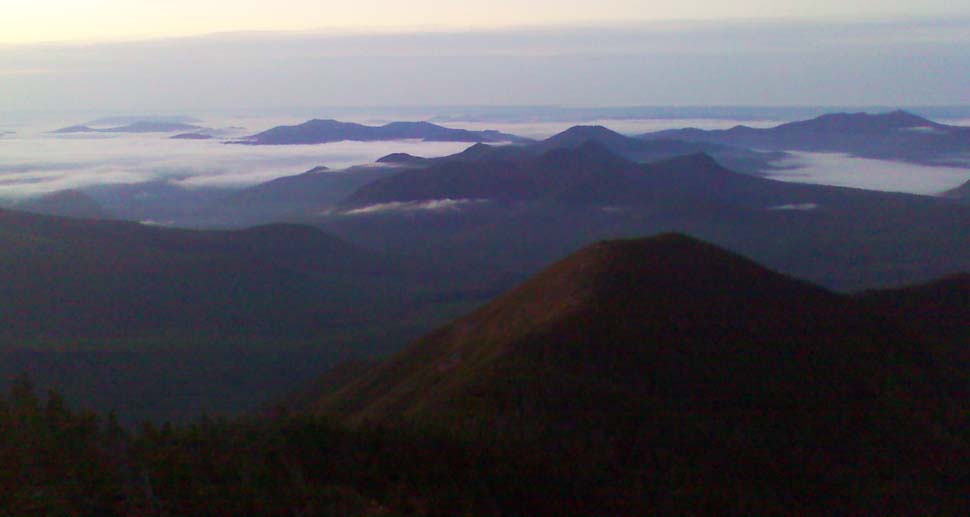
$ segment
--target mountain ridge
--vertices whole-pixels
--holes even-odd
[[[402,419],[460,427],[494,419],[528,427],[531,416],[516,416],[517,407],[553,418],[575,419],[580,392],[599,408],[580,404],[582,411],[608,414],[630,404],[653,410],[715,410],[719,408],[843,408],[865,406],[885,395],[885,381],[902,372],[880,357],[893,348],[884,335],[868,328],[879,321],[844,297],[766,269],[747,258],[679,234],[665,234],[654,238],[597,242],[552,265],[498,299],[415,342],[391,359],[318,401],[315,410],[339,415],[351,423]],[[901,346],[892,354],[918,353]],[[549,399],[556,390],[565,390],[555,399]],[[851,348],[832,347],[837,342]]]
[[[970,127],[941,124],[905,111],[899,110],[885,113],[829,113],[807,120],[790,122],[767,128],[740,126],[722,130],[703,130],[695,128],[667,130],[642,134],[638,138],[647,140],[666,139],[670,138],[781,151],[795,150],[813,152],[839,152],[867,158],[895,160],[934,166],[962,166],[958,156],[970,151]]]
[[[473,131],[449,128],[427,122],[393,122],[380,126],[371,126],[328,119],[313,119],[301,124],[288,126],[278,126],[234,142],[252,145],[308,145],[342,141],[374,141],[416,139],[425,141],[480,142],[525,142],[523,138],[495,131]]]

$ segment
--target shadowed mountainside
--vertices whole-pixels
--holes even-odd
[[[962,185],[945,193],[944,196],[947,197],[969,202],[970,202],[970,181]]]
[[[484,298],[505,282],[496,274],[444,264],[432,264],[366,250],[304,225],[269,225],[237,231],[196,231],[159,228],[127,222],[75,220],[0,209],[0,380],[25,371],[45,386],[55,382],[71,398],[101,409],[119,408],[129,418],[186,418],[206,410],[217,413],[246,410],[275,394],[292,388],[316,369],[348,356],[380,353],[393,348]]]
[[[600,239],[634,237],[672,231],[691,234],[753,257],[771,267],[835,289],[850,290],[919,282],[970,268],[970,235],[960,229],[970,226],[970,209],[943,198],[786,182],[734,172],[707,155],[697,154],[644,164],[633,164],[593,141],[579,147],[554,149],[538,156],[523,155],[507,158],[516,148],[477,146],[469,149],[477,158],[434,160],[430,165],[411,167],[362,187],[340,204],[343,212],[316,218],[316,224],[351,241],[394,252],[448,258],[456,262],[487,261],[529,274],[548,262]],[[488,157],[498,152],[503,158]]]
[[[331,375],[312,404],[301,394],[302,409],[334,416],[354,426],[401,425],[463,437],[473,443],[517,443],[586,482],[608,506],[613,489],[629,497],[662,497],[665,475],[687,476],[674,482],[703,486],[709,502],[734,508],[748,504],[807,509],[821,507],[907,509],[960,505],[953,484],[970,452],[965,436],[968,369],[889,311],[773,272],[743,257],[681,235],[664,235],[650,239],[601,242],[586,248],[553,265],[505,295],[417,341],[379,365]],[[965,299],[968,292],[964,281],[953,289]]]
[[[16,205],[16,209],[39,214],[86,219],[113,219],[114,217],[106,211],[89,195],[81,191],[72,189],[59,191],[29,199]]]
[[[897,327],[871,315],[849,299],[768,270],[747,259],[681,235],[671,234],[648,239],[603,242],[588,247],[549,267],[518,288],[473,313],[433,333],[335,393],[319,407],[358,422],[373,419],[432,419],[461,427],[480,418],[509,420],[523,426],[549,412],[557,418],[583,415],[584,421],[596,421],[624,408],[647,410],[713,410],[720,408],[776,410],[856,408],[876,404],[893,383],[908,380],[910,366],[928,360],[906,338],[892,339]],[[907,366],[897,367],[889,357],[895,357]]]

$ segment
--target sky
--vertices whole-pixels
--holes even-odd
[[[324,106],[507,105],[615,106],[650,105],[851,105],[913,106],[970,104],[970,0],[860,1],[683,0],[676,2],[632,0],[493,0],[477,4],[438,0],[329,2],[317,0],[2,0],[0,7],[0,110],[102,110],[106,112],[162,112],[244,108],[258,110]]]
[[[787,0],[680,0],[676,1],[618,0],[492,0],[475,4],[454,0],[359,0],[352,2],[340,0],[74,0],[4,0],[0,13],[0,43],[14,44],[59,41],[119,40],[129,38],[186,36],[229,31],[276,31],[332,29],[350,31],[381,29],[407,30],[488,28],[610,22],[636,22],[678,19],[703,20],[774,18],[829,18],[946,17],[970,15],[970,3],[963,0]]]

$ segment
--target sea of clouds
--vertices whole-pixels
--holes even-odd
[[[770,178],[785,181],[860,188],[871,190],[931,195],[936,195],[961,185],[970,179],[970,167],[948,167],[926,166],[900,162],[853,157],[845,154],[827,153],[790,152],[791,158],[783,164],[792,168],[771,173]]]
[[[0,120],[0,200],[9,202],[54,191],[105,184],[136,183],[164,180],[190,188],[241,188],[283,176],[297,174],[321,165],[337,170],[370,163],[387,154],[400,152],[427,157],[442,156],[463,151],[468,143],[404,141],[380,142],[340,142],[320,145],[262,146],[227,144],[223,139],[201,140],[172,140],[167,133],[135,134],[54,134],[50,131],[93,119],[79,115],[22,114]],[[786,165],[796,168],[775,172],[772,177],[780,180],[935,195],[970,180],[970,168],[933,167],[820,153],[794,153]],[[545,138],[575,125],[602,125],[629,135],[680,127],[721,129],[740,124],[767,128],[780,122],[772,120],[682,119],[600,119],[576,121],[523,120],[501,121],[452,120],[442,125],[476,130],[493,129],[536,139]],[[310,117],[235,116],[220,115],[202,119],[199,125],[219,130],[230,139],[252,134],[277,125],[301,123]],[[342,115],[341,120],[378,124],[397,119],[394,115]]]

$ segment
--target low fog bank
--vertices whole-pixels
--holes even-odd
[[[0,121],[0,201],[6,203],[59,190],[111,184],[133,184],[163,180],[190,189],[241,188],[284,176],[298,174],[323,164],[333,170],[370,163],[390,153],[406,153],[430,158],[463,151],[469,143],[401,141],[379,142],[340,142],[320,145],[256,146],[226,144],[220,138],[209,140],[171,140],[172,133],[124,134],[50,134],[53,130],[70,125],[90,123],[105,116],[122,114],[86,112],[23,112]],[[492,129],[538,139],[545,138],[575,125],[602,125],[628,135],[681,127],[724,129],[740,124],[766,128],[784,121],[751,116],[779,114],[774,110],[739,109],[736,114],[751,115],[737,119],[724,118],[727,108],[631,109],[642,118],[621,117],[622,111],[564,109],[560,112],[555,107],[476,109],[436,107],[414,108],[308,110],[262,114],[240,112],[211,114],[187,112],[167,113],[163,115],[193,117],[198,125],[237,138],[279,125],[300,123],[311,118],[332,118],[376,125],[396,120],[434,120],[449,127],[477,130]],[[970,168],[935,167],[860,158],[837,154],[795,152],[772,177],[779,180],[921,194],[937,194],[958,186],[970,179]],[[618,118],[590,118],[564,119],[556,113],[614,115]],[[967,124],[968,119],[949,119],[950,123]]]
[[[241,188],[283,176],[297,174],[321,165],[334,170],[369,163],[388,154],[401,152],[426,157],[442,156],[459,152],[468,147],[469,143],[401,141],[379,142],[340,142],[316,145],[278,146],[252,146],[227,144],[220,138],[209,140],[171,140],[172,133],[149,133],[145,134],[103,133],[50,134],[55,130],[66,126],[92,123],[104,118],[103,112],[22,112],[4,119],[8,133],[0,137],[0,200],[16,200],[60,190],[110,184],[133,184],[162,180],[188,188]],[[774,125],[776,121],[715,118],[622,118],[557,120],[555,108],[497,110],[490,121],[474,120],[487,111],[441,108],[390,108],[383,110],[346,109],[308,109],[301,115],[280,111],[273,114],[220,113],[212,115],[187,112],[167,113],[145,119],[183,116],[200,120],[194,124],[238,138],[280,125],[298,124],[312,118],[330,118],[375,125],[397,120],[457,119],[439,124],[450,127],[478,130],[492,129],[538,139],[545,138],[575,125],[603,125],[620,132],[632,135],[658,130],[690,126],[711,129],[730,127],[741,123],[763,127]],[[109,114],[131,120],[139,118],[130,114]],[[612,113],[609,109],[599,111],[590,109],[589,114]]]
[[[235,188],[248,186],[283,176],[297,174],[321,165],[337,170],[355,165],[371,163],[388,153],[402,152],[424,156],[440,156],[458,152],[468,147],[468,143],[402,141],[386,142],[345,142],[308,146],[253,146],[226,144],[219,140],[171,140],[168,133],[132,134],[83,134],[55,135],[33,129],[25,130],[0,138],[0,198],[10,200],[39,195],[58,190],[108,184],[130,184],[164,180],[187,187]]]
[[[970,180],[970,168],[922,166],[914,164],[854,157],[845,154],[798,152],[790,152],[791,158],[780,164],[790,168],[770,174],[771,178],[784,181],[860,188],[872,190],[929,195],[936,195],[956,187]]]

